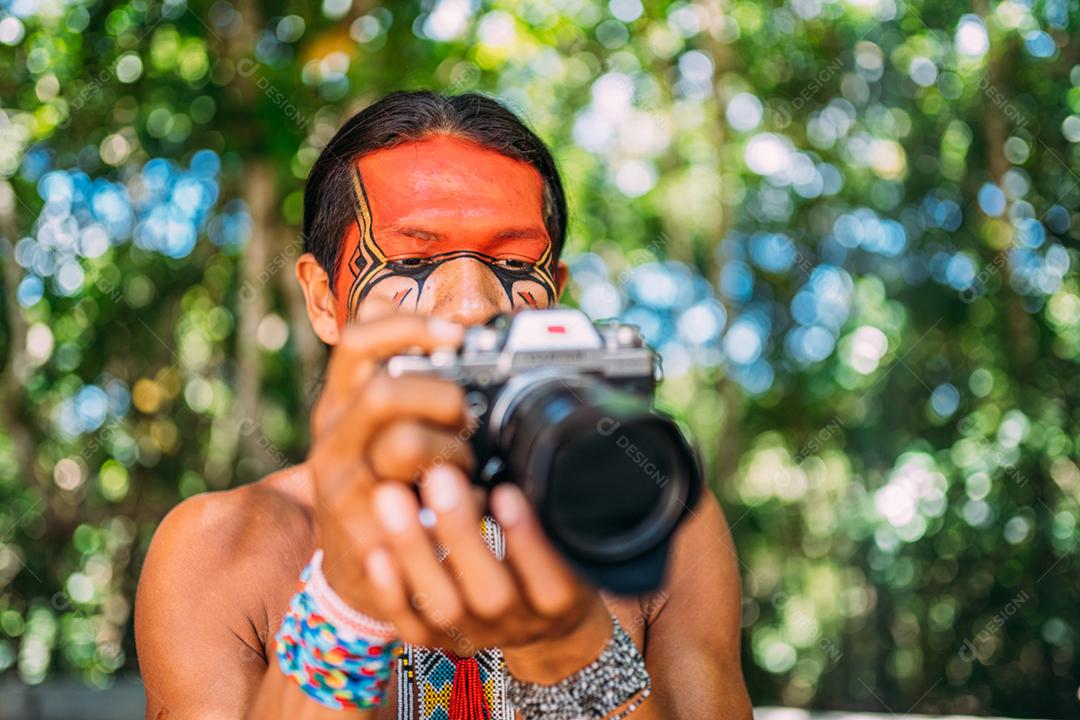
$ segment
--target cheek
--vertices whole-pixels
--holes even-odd
[[[389,300],[401,308],[409,310],[415,310],[419,296],[420,285],[412,278],[396,275],[386,275],[369,284],[370,289],[365,293],[364,298],[375,296]],[[357,311],[349,308],[349,296],[353,279],[343,279],[338,286],[335,298],[335,308],[339,322],[339,327],[343,326]]]
[[[421,287],[417,281],[411,278],[397,275],[390,275],[380,280],[372,286],[367,297],[376,296],[390,300],[398,307],[409,310],[416,310]]]
[[[513,308],[549,308],[549,292],[545,285],[537,281],[528,279],[515,281],[512,286]]]

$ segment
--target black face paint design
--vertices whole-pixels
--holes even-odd
[[[359,304],[378,284],[397,279],[406,281],[407,286],[398,290],[394,297],[399,306],[410,300],[418,305],[427,278],[444,263],[464,258],[474,259],[485,265],[499,281],[513,308],[522,305],[534,308],[541,307],[535,293],[543,293],[549,306],[555,303],[557,291],[554,275],[556,265],[550,242],[542,255],[535,263],[495,257],[478,251],[464,250],[450,251],[429,256],[396,260],[389,260],[374,238],[371,207],[358,167],[354,171],[354,209],[359,235],[357,246],[347,266],[354,279],[350,287],[347,305],[351,316],[355,316]]]

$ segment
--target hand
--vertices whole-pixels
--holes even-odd
[[[373,512],[372,493],[379,481],[388,481],[406,493],[403,483],[413,482],[421,468],[439,461],[469,469],[473,461],[467,438],[468,417],[461,388],[447,380],[423,377],[389,378],[380,366],[387,357],[415,348],[427,351],[461,344],[463,327],[438,318],[398,312],[388,303],[372,297],[361,306],[360,321],[347,326],[330,359],[325,386],[312,416],[313,443],[307,461],[315,486],[315,519],[319,544],[324,550],[323,570],[330,585],[349,605],[383,620],[372,609],[372,594],[363,571],[366,552],[381,540]]]
[[[512,666],[512,657],[534,670],[518,677],[538,682],[550,674],[554,682],[594,660],[612,634],[610,617],[597,591],[578,577],[549,541],[522,492],[512,485],[502,484],[492,492],[491,509],[506,535],[506,563],[496,560],[481,536],[479,508],[471,499],[467,477],[457,468],[448,464],[432,467],[424,473],[421,494],[425,506],[434,511],[436,520],[430,534],[418,521],[419,506],[413,494],[400,485],[384,484],[375,490],[375,508],[387,545],[368,554],[367,575],[377,591],[379,614],[397,627],[405,641],[415,644],[442,647],[465,657],[485,647],[500,646]],[[556,644],[564,665],[557,668],[549,665],[551,644]],[[449,551],[444,562],[437,560],[432,540],[439,542]]]

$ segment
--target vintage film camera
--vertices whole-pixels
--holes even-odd
[[[554,545],[596,585],[625,595],[652,591],[661,585],[671,536],[701,495],[702,479],[698,458],[674,422],[652,408],[653,390],[660,376],[659,357],[644,344],[637,327],[612,321],[593,323],[583,312],[565,307],[497,316],[486,325],[469,328],[461,348],[424,355],[397,355],[386,363],[389,375],[427,374],[448,378],[462,385],[479,428],[469,437],[478,463],[472,482],[489,487],[501,482],[515,482],[529,499]]]

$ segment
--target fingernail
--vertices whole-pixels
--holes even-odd
[[[463,337],[465,328],[461,325],[444,319],[439,317],[431,317],[428,321],[428,328],[432,335],[436,338],[443,341],[455,343],[460,341]]]
[[[492,510],[499,523],[505,527],[517,524],[520,520],[525,510],[525,499],[520,490],[514,486],[505,484],[499,486],[493,491],[491,499]]]
[[[409,507],[400,493],[388,488],[376,490],[374,501],[377,514],[380,522],[387,531],[397,533],[404,531],[409,526]]]
[[[426,504],[435,511],[441,513],[451,510],[460,503],[463,493],[460,480],[454,472],[445,465],[437,465],[428,470],[426,474],[423,492]]]
[[[365,565],[369,579],[376,585],[382,587],[387,587],[393,585],[393,575],[394,571],[386,552],[380,548],[375,548],[366,556]]]

